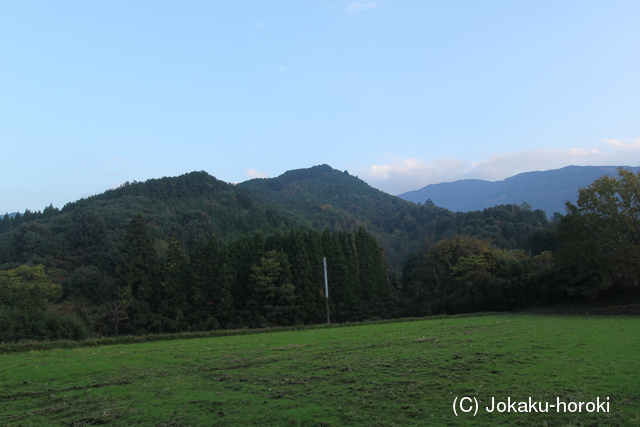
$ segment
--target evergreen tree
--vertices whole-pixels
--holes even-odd
[[[231,320],[235,318],[235,305],[233,297],[233,291],[235,284],[235,275],[228,258],[228,253],[222,252],[220,259],[220,267],[217,271],[215,287],[212,294],[213,298],[211,302],[214,317],[222,326],[226,326]]]
[[[71,253],[68,259],[73,260],[74,265],[82,265],[92,263],[95,253],[95,249],[102,241],[106,237],[107,229],[106,223],[101,215],[92,210],[86,210],[73,215],[73,219],[74,223],[70,231],[66,233],[69,244],[72,249]]]
[[[5,213],[4,217],[3,218],[1,222],[0,220],[0,233],[3,233],[8,231],[12,229],[13,227],[12,220],[8,213]]]
[[[355,234],[355,243],[358,259],[358,263],[360,275],[360,297],[364,303],[368,310],[367,317],[374,316],[385,317],[389,315],[390,307],[390,295],[386,267],[386,263],[384,255],[374,237],[367,232],[362,226]]]
[[[250,295],[249,287],[249,278],[252,266],[255,265],[264,254],[264,239],[262,233],[257,233],[252,236],[244,236],[233,242],[229,245],[227,262],[229,269],[233,272],[234,276],[233,298],[235,306],[235,310],[244,318],[249,318],[249,313],[246,312],[248,300]]]
[[[308,322],[315,323],[324,322],[326,318],[326,306],[324,294],[324,273],[322,260],[324,256],[323,253],[322,238],[319,232],[314,229],[312,229],[303,234],[304,242],[309,260],[310,266],[310,275],[311,287],[307,293],[309,300],[315,300],[315,303],[308,302],[311,311],[315,304],[315,313],[310,312],[308,318]]]
[[[322,284],[321,280],[323,276],[313,277],[314,271],[303,236],[301,232],[291,232],[288,237],[288,255],[291,265],[292,279],[300,305],[300,313],[297,314],[298,319],[304,323],[314,323],[318,321],[318,292],[321,288]]]
[[[349,258],[348,264],[341,240],[337,233],[331,233],[326,230],[323,236],[323,245],[327,260],[327,268],[331,317],[335,322],[340,322],[357,320],[357,302],[350,291],[353,283],[352,277],[354,272],[353,257]]]
[[[154,275],[158,264],[152,242],[149,236],[146,221],[141,214],[137,214],[131,221],[127,229],[123,246],[121,251],[122,255],[118,271],[123,287],[129,288],[133,298],[137,300],[150,302],[155,300],[157,296],[157,288]]]
[[[141,214],[136,214],[127,228],[121,252],[122,256],[116,271],[119,281],[119,287],[113,298],[114,312],[120,316],[125,307],[132,321],[134,330],[140,331],[153,322],[153,309],[159,305],[160,289],[156,274],[158,263],[152,242],[149,236],[145,219]],[[119,320],[117,324],[121,327],[124,322]]]
[[[42,218],[47,218],[52,217],[59,213],[60,211],[51,204],[49,206],[45,207],[42,213]]]
[[[370,314],[367,309],[360,273],[360,268],[355,238],[354,233],[344,231],[336,232],[336,237],[341,243],[345,265],[345,274],[342,286],[343,297],[345,302],[344,307],[344,312],[348,314],[345,320],[359,320],[368,318]]]
[[[197,243],[190,257],[189,263],[190,269],[194,275],[195,287],[195,309],[206,316],[207,310],[207,302],[212,300],[211,289],[210,285],[216,272],[219,268],[219,249],[215,236],[212,236],[208,243],[202,237]]]
[[[234,280],[234,275],[227,262],[228,255],[226,250],[220,251],[217,239],[213,236],[207,244],[201,239],[191,257],[190,263],[196,285],[196,301],[195,305],[202,317],[201,324],[203,329],[215,329],[227,324],[233,313],[233,301],[232,292]]]
[[[193,324],[198,322],[198,313],[195,306],[195,288],[193,285],[193,279],[192,272],[188,267],[187,261],[183,253],[177,238],[173,237],[169,244],[166,258],[163,264],[163,276],[161,298],[158,309],[158,314],[170,320],[168,326],[170,331],[186,330],[189,324]]]

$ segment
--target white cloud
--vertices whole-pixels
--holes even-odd
[[[404,192],[419,189],[430,184],[466,179],[482,179],[492,181],[500,180],[523,172],[555,169],[571,165],[593,165],[636,166],[640,165],[640,139],[608,139],[603,141],[602,147],[563,149],[541,149],[516,151],[492,155],[485,159],[473,162],[452,158],[428,160],[417,158],[403,158],[393,155],[388,155],[381,164],[365,166],[358,169],[358,175],[372,185],[392,194],[400,194]]]
[[[474,164],[466,173],[469,175],[482,179],[493,180],[500,180],[519,173],[529,171],[554,169],[570,165],[590,165],[603,162],[610,156],[606,153],[596,149],[575,149],[544,149],[528,150],[492,155],[487,159]]]
[[[624,139],[605,139],[604,142],[609,145],[617,149],[622,150],[627,152],[630,151],[637,151],[640,147],[640,138],[626,138]]]
[[[245,172],[249,177],[254,178],[268,178],[268,176],[266,173],[258,171],[254,169],[249,169],[245,170]]]
[[[368,10],[376,8],[379,6],[379,2],[352,2],[347,8],[348,12],[349,11]]]

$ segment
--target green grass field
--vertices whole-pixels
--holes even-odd
[[[38,351],[0,355],[0,425],[79,425],[233,426],[254,425],[305,426],[509,425],[564,426],[640,425],[640,318],[515,315],[488,315],[360,325],[209,338]],[[541,402],[592,402],[609,398],[609,412],[572,412],[524,413],[485,411],[493,396],[497,401],[523,401],[529,398]],[[478,399],[478,415],[453,411],[453,401],[466,396]]]

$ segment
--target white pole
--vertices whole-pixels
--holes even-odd
[[[328,283],[327,272],[327,268],[326,257],[324,257],[323,260],[324,273],[325,295],[326,306],[327,318],[327,324],[330,324],[330,317],[329,302]]]

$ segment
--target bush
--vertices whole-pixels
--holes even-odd
[[[85,325],[78,319],[74,317],[57,315],[45,311],[39,310],[31,312],[15,308],[10,309],[4,308],[0,308],[0,342],[15,342],[28,339],[45,340],[57,340],[61,339],[82,340],[87,337],[87,330]]]

